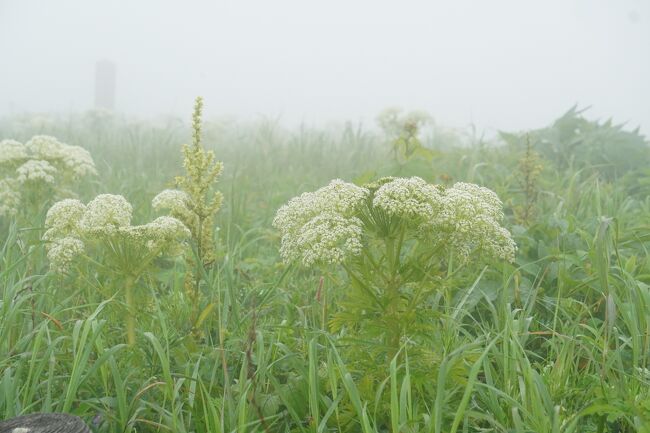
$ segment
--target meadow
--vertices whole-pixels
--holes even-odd
[[[422,113],[386,112],[377,125],[284,128],[273,119],[251,122],[199,119],[202,149],[212,150],[224,168],[215,186],[206,183],[200,194],[220,191],[222,201],[214,205],[214,220],[198,231],[213,248],[209,254],[194,235],[180,257],[164,249],[149,257],[139,249],[90,249],[62,273],[50,268],[46,215],[56,200],[74,197],[87,204],[100,194],[120,194],[132,207],[132,223],[146,224],[161,214],[150,203],[162,191],[175,187],[184,172],[181,144],[196,141],[197,123],[173,118],[138,121],[99,111],[65,116],[16,116],[0,119],[0,138],[24,143],[38,135],[54,136],[61,142],[88,150],[96,168],[62,190],[24,192],[19,209],[0,217],[0,420],[34,412],[65,412],[80,416],[97,432],[433,432],[566,433],[577,432],[650,432],[650,149],[645,138],[627,127],[589,119],[589,113],[572,109],[552,123],[530,131],[503,132],[488,141],[472,130],[449,130],[429,122]],[[311,266],[312,255],[295,261],[281,228],[275,220],[279,209],[301,193],[315,191],[337,178],[379,192],[388,177],[417,178],[446,192],[462,181],[491,189],[503,202],[501,223],[518,247],[513,258],[476,256],[463,259],[429,246],[410,226],[391,231],[400,209],[389,215],[386,231],[345,248],[370,252],[367,259],[350,264],[329,256]],[[142,261],[148,267],[131,280],[118,278],[120,266],[130,269]],[[357,223],[365,228],[379,217],[372,213]],[[356,236],[342,226],[344,242]]]

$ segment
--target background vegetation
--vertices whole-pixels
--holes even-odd
[[[97,432],[254,432],[650,432],[650,180],[648,143],[638,132],[588,118],[574,108],[551,125],[534,131],[502,133],[494,142],[486,142],[469,131],[442,130],[420,116],[391,114],[381,133],[353,125],[327,129],[304,128],[288,131],[271,121],[243,124],[213,121],[203,124],[203,143],[225,163],[219,186],[225,200],[216,218],[214,263],[201,269],[201,315],[184,298],[183,262],[160,262],[160,272],[139,286],[136,345],[126,346],[121,294],[108,292],[97,275],[67,279],[49,273],[43,245],[36,240],[50,202],[44,201],[28,220],[19,218],[0,220],[0,419],[35,412],[63,411],[81,416]],[[388,175],[421,177],[431,183],[473,182],[494,189],[505,203],[507,223],[519,247],[514,265],[493,262],[442,278],[418,311],[428,311],[421,352],[406,345],[399,358],[369,358],[369,342],[333,327],[331,320],[349,286],[343,274],[282,265],[278,253],[279,235],[270,225],[277,209],[292,196],[321,187],[334,178],[363,183]],[[0,119],[0,137],[24,141],[41,133],[90,150],[100,173],[75,191],[84,202],[101,193],[123,194],[134,206],[134,223],[152,220],[151,199],[182,172],[181,144],[191,141],[190,125],[176,119],[137,122],[97,111],[65,118],[29,116]]]

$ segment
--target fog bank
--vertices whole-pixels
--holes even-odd
[[[203,1],[139,0],[135,1],[49,0],[0,0],[0,115],[21,112],[79,111],[93,107],[95,62],[108,58],[117,65],[117,110],[136,115],[177,114],[188,118],[195,94],[206,97],[206,115],[234,115],[239,117],[278,116],[285,122],[321,123],[334,120],[349,120],[373,123],[377,113],[388,106],[427,110],[440,123],[458,127],[472,123],[481,130],[534,128],[548,123],[575,104],[594,107],[586,113],[589,118],[609,118],[650,132],[650,1],[554,0],[541,2],[506,0],[479,1],[275,0]]]

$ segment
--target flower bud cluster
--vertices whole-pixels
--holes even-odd
[[[45,191],[42,187],[46,185],[52,190],[56,191],[65,189],[71,183],[84,177],[97,174],[93,160],[89,152],[83,148],[59,142],[56,138],[44,135],[37,135],[24,144],[14,140],[0,140],[0,176],[4,183],[0,187],[0,216],[16,214],[20,206],[21,198],[24,192],[24,188],[35,187]],[[5,192],[10,187],[14,194]]]
[[[85,245],[97,241],[125,242],[131,246],[156,255],[164,252],[168,255],[177,255],[182,253],[184,242],[190,235],[189,231],[182,222],[172,217],[161,217],[147,224],[131,226],[132,205],[121,195],[101,194],[86,205],[76,199],[68,199],[57,202],[47,212],[45,224],[47,229],[43,237],[47,244],[47,254],[52,270],[59,273],[66,272],[76,257],[86,252]]]

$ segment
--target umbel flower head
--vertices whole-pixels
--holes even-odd
[[[121,195],[101,194],[85,205],[78,200],[68,199],[57,202],[48,210],[45,223],[46,229],[43,239],[47,242],[46,247],[52,270],[59,273],[67,271],[75,258],[86,252],[86,245],[93,244],[122,243],[135,250],[153,256],[163,253],[170,256],[182,254],[185,240],[191,236],[186,226],[176,218],[165,216],[146,224],[131,226],[132,205]]]
[[[152,199],[152,206],[156,211],[167,210],[172,212],[181,213],[189,211],[188,207],[190,202],[190,198],[188,194],[183,191],[171,189],[165,189]]]
[[[17,214],[19,209],[30,205],[30,202],[23,202],[23,197],[26,191],[37,191],[48,200],[66,190],[74,183],[85,177],[97,174],[93,160],[89,152],[80,147],[59,142],[56,138],[44,135],[37,135],[24,144],[14,140],[0,140],[0,176],[3,180],[0,190],[0,216]]]
[[[132,214],[132,207],[122,195],[100,194],[88,204],[79,224],[81,229],[87,233],[95,235],[113,235],[118,229],[130,226]]]
[[[326,186],[314,192],[307,192],[292,199],[278,210],[273,225],[282,233],[281,257],[287,262],[299,259],[307,267],[317,263],[341,263],[349,256],[357,255],[361,252],[362,222],[355,215],[370,192],[366,189],[337,179]]]
[[[390,215],[394,215],[408,219],[430,221],[440,212],[442,204],[442,195],[440,189],[433,185],[428,184],[422,179],[418,177],[412,177],[410,178],[397,178],[380,186],[374,195],[373,202],[373,206],[380,208]]]
[[[314,192],[307,192],[292,199],[278,210],[272,225],[281,231],[281,256],[285,262],[299,261],[304,265],[344,263],[348,258],[361,254],[369,234],[386,233],[371,226],[379,221],[367,215],[385,215],[382,221],[389,220],[394,225],[400,225],[434,247],[441,246],[451,251],[465,261],[473,253],[510,261],[514,260],[516,246],[509,232],[499,224],[503,218],[502,203],[494,192],[486,188],[467,183],[458,183],[449,188],[429,184],[419,177],[406,178],[388,178],[364,188],[338,180]]]
[[[486,188],[474,184],[459,182],[444,191],[442,198],[443,202],[441,210],[431,224],[431,229],[434,235],[440,241],[446,241],[453,247],[461,258],[467,259],[473,251],[480,251],[490,256],[509,261],[513,261],[516,250],[516,245],[512,239],[510,232],[501,226],[499,222],[503,219],[502,202],[494,192]]]

